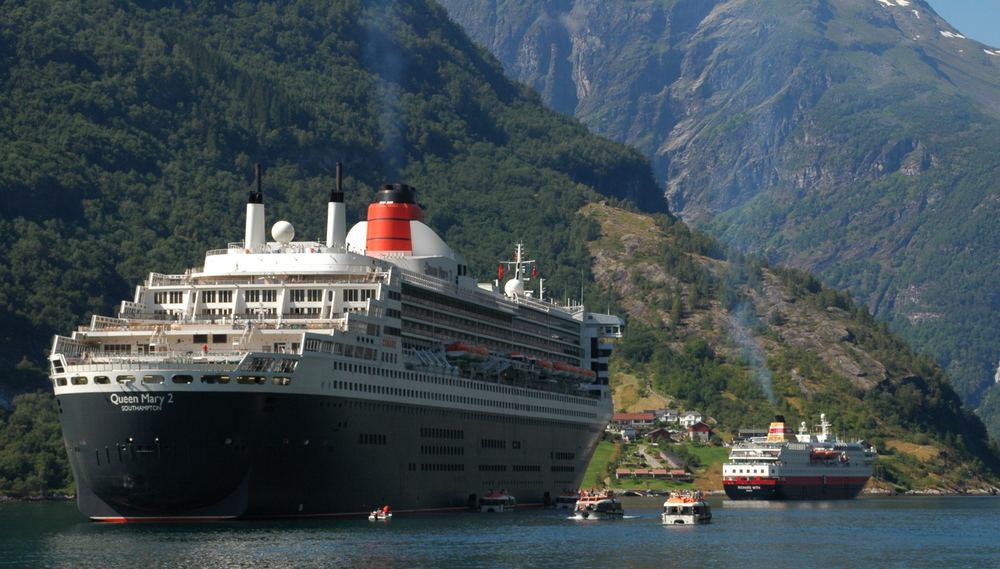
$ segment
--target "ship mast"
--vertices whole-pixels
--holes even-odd
[[[507,267],[507,270],[513,272],[512,278],[517,280],[524,281],[537,277],[537,261],[533,259],[524,259],[525,254],[523,243],[517,242],[514,254],[514,260],[501,261],[501,265]],[[530,267],[531,272],[528,272]]]

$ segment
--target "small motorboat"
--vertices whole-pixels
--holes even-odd
[[[574,517],[578,519],[596,520],[599,519],[621,519],[624,515],[624,510],[621,502],[617,500],[613,491],[608,490],[596,492],[581,492],[578,500],[574,509]]]
[[[701,491],[680,491],[671,493],[663,505],[662,523],[666,525],[685,525],[706,524],[711,522],[712,516],[711,510]]]
[[[565,490],[557,496],[554,503],[554,507],[557,509],[574,509],[576,504],[580,497],[580,493],[575,491]]]
[[[393,515],[388,505],[387,505],[382,508],[374,510],[370,513],[368,517],[369,521],[387,521],[391,519]]]
[[[505,491],[495,492],[491,491],[479,499],[480,512],[493,512],[500,513],[514,510],[516,506],[516,499]]]

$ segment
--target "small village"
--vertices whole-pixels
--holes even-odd
[[[727,451],[702,414],[696,411],[679,411],[671,409],[657,409],[640,412],[616,412],[606,429],[605,439],[601,444],[609,455],[608,465],[603,473],[605,483],[620,490],[626,495],[660,495],[671,489],[693,487],[696,480],[707,482],[709,488],[715,489],[711,466],[719,464],[725,459]]]

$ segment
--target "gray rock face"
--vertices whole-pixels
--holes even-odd
[[[629,143],[647,155],[675,213],[740,248],[766,255],[769,259],[818,272],[828,283],[850,290],[909,339],[947,366],[965,400],[975,405],[991,385],[997,347],[987,339],[1000,336],[1000,269],[994,259],[1000,236],[992,227],[1000,216],[1000,170],[992,150],[1000,138],[1000,51],[963,37],[922,0],[655,0],[622,3],[599,0],[504,1],[441,0],[451,16],[499,58],[509,73],[537,89],[548,105],[577,117],[599,134]],[[921,290],[920,295],[898,303],[908,290]],[[1000,435],[1000,418],[992,431]]]

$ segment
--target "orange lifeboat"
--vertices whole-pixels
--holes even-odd
[[[450,358],[460,359],[481,360],[486,359],[489,355],[489,351],[486,347],[472,345],[458,341],[450,343],[446,347],[446,355]]]

